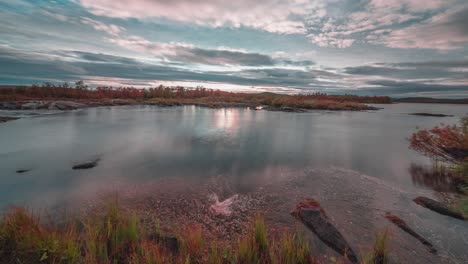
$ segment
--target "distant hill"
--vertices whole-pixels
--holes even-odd
[[[392,101],[398,103],[398,102],[405,103],[431,103],[450,104],[468,104],[468,98],[452,99],[444,99],[425,97],[408,97],[406,98],[392,98]]]

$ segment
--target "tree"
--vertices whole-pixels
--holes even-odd
[[[83,80],[78,80],[80,81],[76,81],[75,84],[75,88],[80,89],[86,90],[88,87],[89,86],[85,85]]]
[[[441,124],[441,126],[437,126],[429,130],[419,130],[412,135],[410,139],[410,148],[421,153],[422,154],[440,161],[451,163],[460,164],[468,162],[468,116],[464,116],[461,120],[459,125],[452,125],[452,126]]]

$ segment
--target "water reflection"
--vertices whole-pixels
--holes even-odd
[[[208,109],[191,106],[170,108],[163,108],[148,106],[134,106],[95,108],[49,116],[22,119],[0,125],[0,207],[10,203],[38,201],[50,194],[57,193],[54,197],[58,203],[67,198],[67,194],[76,190],[78,186],[106,185],[124,179],[137,184],[159,177],[180,177],[199,179],[220,175],[232,182],[239,192],[248,192],[258,186],[281,178],[283,169],[302,169],[308,167],[340,167],[361,172],[397,185],[411,187],[413,183],[408,168],[412,161],[422,165],[430,164],[430,160],[408,149],[407,138],[416,127],[429,128],[443,122],[448,124],[457,122],[459,117],[435,118],[409,116],[400,112],[415,112],[414,107],[442,108],[441,112],[455,115],[466,110],[453,106],[429,105],[419,106],[407,104],[387,108],[376,112],[329,112],[291,113],[260,111],[245,109]],[[98,166],[88,171],[71,171],[73,163],[89,160],[99,154],[102,158]],[[32,168],[27,174],[17,175],[16,169]]]
[[[464,182],[459,175],[448,169],[438,168],[431,166],[424,166],[412,163],[408,170],[411,176],[412,180],[415,185],[423,186],[434,190],[438,192],[457,192],[457,184]]]

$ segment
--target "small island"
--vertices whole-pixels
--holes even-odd
[[[194,105],[202,107],[215,108],[247,107],[258,110],[293,112],[305,112],[311,110],[353,111],[372,110],[378,109],[366,104],[388,104],[392,102],[390,98],[385,96],[330,95],[321,93],[291,95],[287,94],[278,94],[266,92],[262,93],[237,93],[198,87],[194,89],[179,87],[169,87],[161,86],[142,89],[130,87],[98,87],[91,89],[81,81],[77,81],[75,86],[71,87],[68,83],[57,85],[48,82],[42,85],[24,86],[12,86],[0,88],[0,109],[7,110],[69,110],[99,106],[128,105],[152,105],[168,107],[186,105]]]

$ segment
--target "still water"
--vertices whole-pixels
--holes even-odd
[[[208,177],[219,176],[228,179],[239,194],[248,193],[268,181],[274,181],[276,177],[284,177],[284,169],[304,171],[308,170],[334,168],[336,175],[345,171],[368,176],[392,188],[403,189],[408,192],[430,191],[430,187],[411,176],[410,167],[416,165],[431,165],[430,160],[409,149],[407,139],[416,128],[430,128],[441,123],[454,124],[468,111],[468,107],[460,105],[422,104],[394,104],[390,105],[378,105],[382,110],[363,112],[341,112],[315,111],[307,113],[294,113],[259,111],[247,109],[210,109],[191,106],[165,108],[150,106],[129,106],[94,108],[48,115],[27,116],[18,120],[0,124],[0,208],[12,204],[46,207],[66,202],[72,196],[85,195],[91,190],[95,191],[119,181],[143,184],[159,177],[183,177],[194,182]],[[96,158],[100,159],[98,166],[89,170],[72,170],[72,165]],[[455,115],[452,117],[427,117],[408,115],[417,112],[424,112]],[[454,242],[463,251],[464,236]],[[15,173],[19,169],[30,170],[26,173]],[[464,259],[455,249],[456,259]]]

